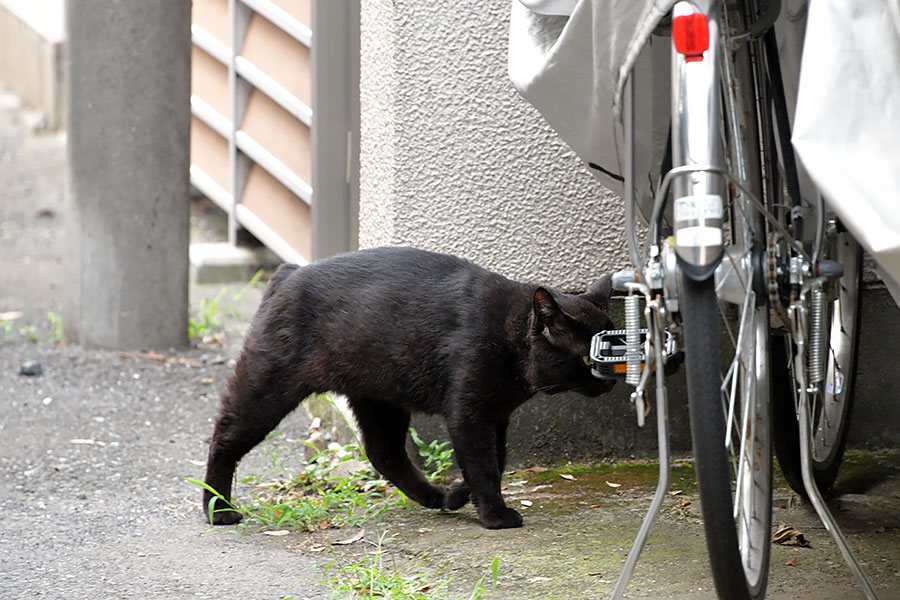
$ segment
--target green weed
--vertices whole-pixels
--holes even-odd
[[[197,310],[198,314],[197,317],[190,317],[188,323],[188,331],[190,339],[200,339],[222,329],[224,325],[221,317],[218,313],[218,304],[222,291],[217,296],[207,302],[206,298],[201,300]]]
[[[14,327],[13,323],[6,321],[0,321],[0,328],[2,328],[4,333],[4,339],[8,340],[12,339]]]
[[[21,329],[21,334],[29,341],[35,344],[38,340],[36,333],[35,327],[32,325],[27,325]]]
[[[48,312],[48,319],[53,329],[53,334],[50,341],[55,344],[61,344],[63,337],[63,332],[62,319],[60,315],[54,312]]]
[[[333,527],[357,526],[380,515],[391,506],[406,506],[406,498],[401,492],[390,487],[362,457],[357,446],[350,445],[337,449],[328,449],[313,456],[299,473],[285,475],[284,436],[276,431],[268,436],[263,453],[272,466],[271,479],[265,480],[259,477],[247,477],[241,482],[252,487],[251,501],[244,503],[234,500],[228,505],[244,517],[238,530],[292,529],[311,530]],[[344,477],[334,476],[334,471],[341,465],[351,460],[359,461],[359,468]],[[187,479],[191,483],[209,491],[217,498],[224,500],[220,494],[203,482]]]
[[[387,598],[398,600],[452,600],[447,591],[450,579],[436,585],[430,582],[426,572],[412,568],[399,569],[392,556],[390,569],[384,564],[384,533],[375,544],[375,553],[366,556],[357,562],[341,568],[336,560],[324,566],[320,566],[326,579],[319,581],[330,589],[329,599],[360,598],[366,599]],[[484,573],[465,600],[481,600],[488,592],[484,584],[490,574]],[[499,563],[498,558],[494,558],[491,567],[491,591],[496,591]]]
[[[222,288],[211,300],[201,299],[195,316],[189,317],[188,324],[189,340],[199,339],[222,332],[225,326],[224,314],[229,314],[239,321],[243,321],[243,317],[235,306],[251,288],[265,289],[265,283],[260,281],[264,273],[264,269],[259,269],[248,283],[244,284],[238,292],[230,296],[230,300],[226,305],[223,301],[229,293],[228,287]]]
[[[453,453],[452,447],[448,448],[450,442],[446,441],[439,444],[436,439],[427,444],[418,436],[417,432],[413,427],[408,430],[414,443],[417,446],[419,455],[424,458],[425,474],[429,481],[436,481],[445,477],[453,463],[452,457]]]

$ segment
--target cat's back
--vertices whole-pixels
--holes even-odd
[[[310,265],[316,273],[333,280],[352,280],[354,285],[377,285],[381,282],[402,281],[410,283],[427,281],[434,282],[465,275],[474,276],[482,274],[485,270],[466,260],[452,255],[428,251],[410,247],[380,247],[345,253]]]
[[[318,297],[348,297],[354,294],[357,301],[376,299],[385,295],[414,302],[417,298],[430,298],[441,294],[466,293],[470,294],[486,283],[503,284],[509,281],[466,260],[455,256],[408,247],[382,247],[355,251],[328,258],[298,269],[285,278],[285,285],[294,293],[300,292]]]
[[[454,307],[476,304],[492,296],[506,296],[521,285],[456,256],[407,247],[380,247],[341,254],[301,267],[283,265],[275,275],[266,294],[264,311],[288,312],[297,315],[308,313],[339,312],[348,316],[360,313],[368,314],[389,311],[395,320],[408,312],[454,311]]]

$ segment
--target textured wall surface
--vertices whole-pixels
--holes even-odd
[[[460,255],[515,279],[539,282],[569,290],[582,290],[603,273],[625,266],[622,202],[600,185],[512,87],[506,74],[509,0],[470,0],[434,2],[376,0],[361,3],[361,66],[360,247],[406,244]]]

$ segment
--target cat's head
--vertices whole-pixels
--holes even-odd
[[[609,300],[612,289],[610,276],[605,276],[581,295],[571,295],[554,292],[542,287],[536,289],[533,296],[530,334],[531,343],[528,379],[533,389],[550,393],[574,390],[589,396],[597,396],[612,389],[614,381],[598,379],[592,375],[589,356],[592,337],[599,332],[613,328],[613,323],[608,313]]]

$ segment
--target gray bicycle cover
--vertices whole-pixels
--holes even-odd
[[[635,63],[635,116],[636,188],[638,198],[646,200],[656,182],[667,139],[669,103],[669,38],[652,38],[651,33],[676,0],[578,0],[570,16],[541,14],[529,9],[518,0],[512,0],[508,69],[511,80],[521,95],[539,111],[547,122],[589,167],[605,186],[620,194],[623,190],[624,136],[620,111],[622,92],[627,74]]]

